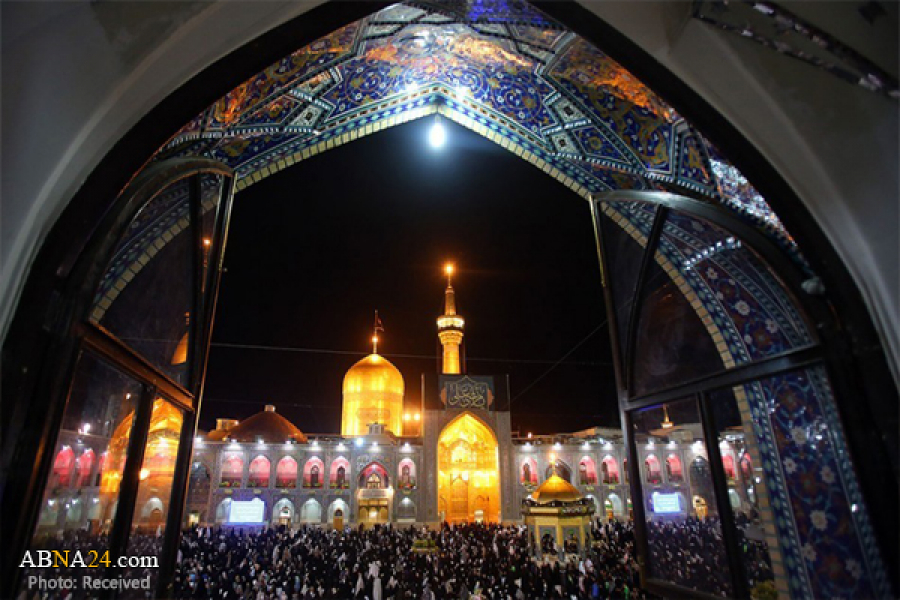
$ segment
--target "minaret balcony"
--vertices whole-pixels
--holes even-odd
[[[442,316],[437,319],[437,324],[440,330],[450,329],[453,330],[462,330],[464,326],[464,320],[461,316],[455,315],[445,315],[447,316]]]

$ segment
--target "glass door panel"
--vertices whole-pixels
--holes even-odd
[[[153,403],[149,429],[139,476],[139,483],[126,554],[130,556],[157,556],[161,554],[166,531],[166,522],[171,505],[174,476],[184,418],[183,412],[172,403],[162,398],[156,398]],[[126,571],[126,577],[151,577],[151,589],[155,589],[158,569],[137,567]]]
[[[136,215],[114,253],[96,294],[91,318],[178,383],[188,387],[188,363],[185,359],[187,334],[194,303],[194,237],[191,224],[191,178],[184,178],[173,183],[156,195]]]
[[[753,250],[746,246],[739,237],[706,220],[671,209],[662,230],[659,248],[678,268],[713,318],[718,318],[725,324],[720,326],[731,359],[727,368],[781,353],[791,349],[811,344],[814,340],[803,318],[782,283]]]
[[[746,408],[746,397],[739,388],[719,390],[710,394],[709,399],[715,429],[714,436],[718,444],[726,481],[728,497],[746,579],[747,587],[755,597],[762,596],[770,589],[774,592],[774,577],[767,536],[774,537],[775,533],[771,517],[764,523],[760,506],[760,496],[765,495],[764,505],[768,506],[768,494],[764,488],[761,462],[750,422],[742,422],[738,399]]]
[[[688,381],[724,369],[720,353],[698,311],[702,306],[692,289],[685,286],[685,280],[677,265],[672,263],[667,256],[657,250],[647,269],[640,298],[641,305],[635,335],[631,389],[634,395],[640,395]]]
[[[222,176],[211,174],[202,174],[200,178],[200,212],[201,246],[200,250],[202,261],[201,292],[205,294],[208,282],[210,264],[213,241],[215,237],[217,220],[219,215],[219,209],[224,188]]]
[[[726,598],[732,594],[731,578],[707,455],[703,440],[703,428],[697,401],[692,398],[636,411],[632,415],[635,449],[641,464],[639,470],[642,479],[638,486],[643,497],[646,528],[648,573],[651,578]],[[684,477],[684,464],[690,464],[687,482]]]
[[[600,227],[608,268],[606,285],[610,286],[618,333],[620,357],[627,357],[627,337],[629,330],[630,315],[634,305],[637,283],[646,247],[656,212],[656,206],[648,203],[630,202],[609,202],[600,205],[601,209]]]
[[[135,411],[144,390],[142,385],[92,354],[84,351],[78,362],[52,461],[52,467],[45,485],[41,508],[29,550],[94,550],[102,553],[109,549],[108,538],[115,517],[130,437],[132,433]],[[73,567],[60,569],[45,569],[47,577],[78,576],[88,574],[88,569]],[[92,576],[101,573],[96,569],[90,569]],[[35,574],[42,569],[36,569],[25,574]]]

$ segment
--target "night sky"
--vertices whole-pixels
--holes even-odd
[[[363,138],[304,161],[242,191],[235,198],[200,426],[209,430],[217,417],[247,418],[270,403],[306,433],[337,433],[340,429],[342,379],[347,369],[370,351],[374,311],[378,309],[385,328],[379,350],[401,370],[406,384],[406,403],[419,403],[421,373],[438,371],[435,318],[441,313],[445,282],[441,266],[450,259],[458,266],[454,279],[459,313],[465,317],[469,374],[510,375],[513,431],[544,433],[573,431],[595,425],[618,426],[618,413],[600,276],[588,203],[535,167],[475,133],[444,120],[448,133],[447,145],[437,151],[427,144],[427,133],[435,118],[430,117]],[[227,345],[269,346],[299,350],[246,349]],[[554,369],[553,364],[580,344],[584,342]]]

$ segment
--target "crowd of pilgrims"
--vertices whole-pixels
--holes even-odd
[[[308,527],[292,530],[282,527],[254,532],[227,529],[194,528],[182,535],[174,584],[176,598],[308,600],[312,599],[423,600],[594,599],[639,600],[647,597],[640,588],[631,525],[619,522],[601,523],[598,519],[593,525],[591,550],[581,555],[556,547],[539,559],[534,557],[526,527],[486,524],[444,525],[438,530],[380,526],[339,531]]]
[[[726,557],[719,518],[714,517],[701,520],[693,517],[680,521],[667,521],[648,522],[647,529],[649,560],[653,577],[723,597],[733,595],[729,566]],[[743,553],[743,562],[748,584],[751,589],[758,584],[775,579],[766,543],[747,538],[748,520],[742,515],[738,515],[736,531],[739,545]]]
[[[443,526],[438,530],[384,526],[337,531],[310,527],[255,530],[194,528],[184,532],[179,546],[173,592],[177,599],[282,600],[335,599],[358,600],[436,600],[607,599],[639,600],[650,596],[640,589],[632,523],[597,519],[592,523],[590,548],[581,555],[576,547],[558,546],[545,537],[537,554],[526,527],[480,524]],[[723,597],[732,593],[718,518],[648,522],[649,563],[652,577]],[[747,537],[748,520],[738,518],[736,532],[750,589],[774,579],[766,544]],[[45,538],[37,547],[53,550],[87,550],[108,548],[106,537],[75,529]],[[162,536],[151,533],[131,536],[127,554],[138,556],[159,556]],[[65,597],[61,594],[22,589],[19,599]],[[138,569],[122,574],[133,578],[152,574],[155,569]],[[55,569],[52,576],[76,576],[78,569]],[[40,574],[45,569],[26,569],[26,574]]]

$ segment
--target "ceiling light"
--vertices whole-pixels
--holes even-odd
[[[429,132],[429,143],[434,148],[440,148],[445,144],[446,138],[446,132],[439,116],[436,116],[436,119]]]

